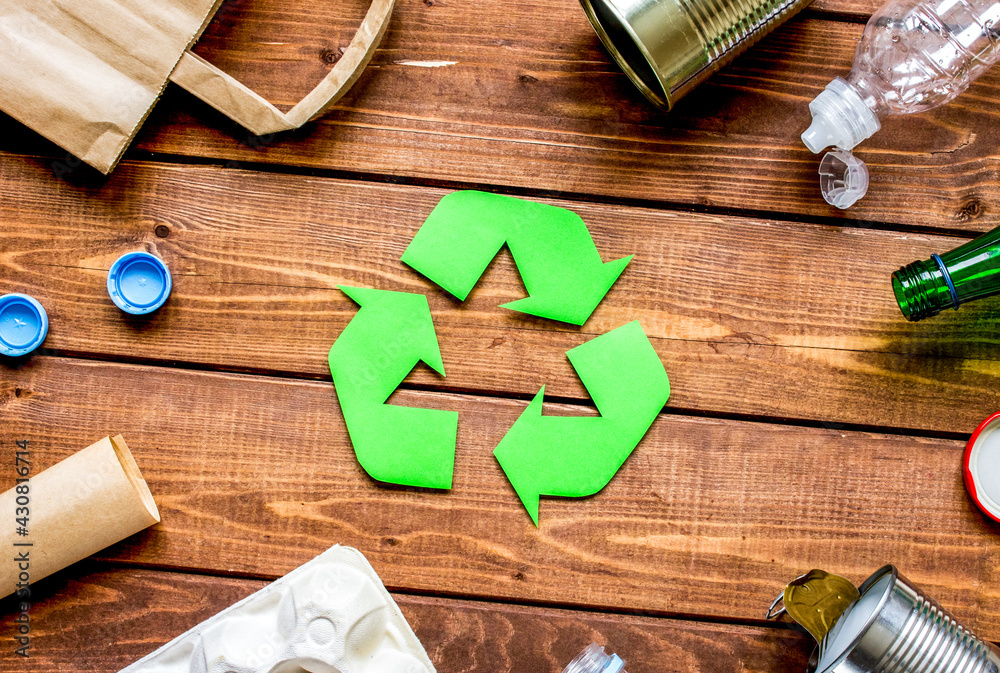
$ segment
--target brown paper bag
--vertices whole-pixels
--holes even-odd
[[[373,54],[386,29],[394,0],[374,0],[361,26],[345,53],[319,85],[288,113],[283,113],[251,90],[189,50],[223,0],[1,0],[0,5],[0,109],[104,173],[111,172],[170,79],[258,135],[296,128],[325,112],[351,87]]]

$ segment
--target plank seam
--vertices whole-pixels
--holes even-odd
[[[385,584],[386,588],[394,595],[421,598],[436,598],[474,603],[558,610],[573,612],[635,617],[646,617],[666,620],[758,628],[766,628],[782,631],[794,631],[806,635],[806,631],[795,623],[739,618],[731,618],[714,615],[701,615],[693,613],[674,613],[666,611],[614,608],[596,605],[566,603],[484,595],[473,595],[442,591],[429,591],[403,588]],[[243,580],[274,582],[282,575],[233,572],[204,568],[174,566],[134,562],[124,560],[93,557],[80,565],[84,568],[80,574],[118,570],[139,569],[171,574]]]
[[[277,163],[236,161],[211,158],[141,151],[147,156],[134,160],[158,163],[217,167],[223,170],[245,170],[255,172],[398,185],[402,186],[457,190],[472,189],[522,198],[556,199],[571,202],[645,209],[657,211],[719,216],[745,220],[768,220],[812,225],[855,228],[896,233],[909,233],[935,236],[975,238],[984,232],[959,228],[926,226],[858,219],[847,220],[833,216],[806,215],[784,211],[766,211],[627,197],[623,197],[489,183],[430,179],[396,175],[290,165]]]
[[[925,429],[831,421],[706,410],[693,408],[668,406],[661,409],[660,414],[677,416],[839,431],[903,436],[918,438],[953,440],[967,442],[972,434],[949,431],[938,431]],[[323,384],[332,385],[332,381],[323,376],[314,376],[270,370],[258,371],[182,362],[174,360],[148,361],[137,358],[114,356],[103,357],[99,354],[79,354],[43,348],[36,351],[37,357],[59,357],[85,362],[109,362],[130,366],[144,366],[187,371],[191,373],[211,373],[225,375],[255,376],[266,380]],[[447,388],[404,381],[396,390],[453,395],[468,397],[483,397],[501,400],[529,402],[535,394],[485,390],[459,387]],[[577,398],[545,394],[546,403],[559,404],[592,409],[596,408],[590,398]]]
[[[870,18],[871,14],[856,12],[839,11],[807,7],[798,15],[797,20],[809,19],[842,23],[861,24],[866,24]]]
[[[847,220],[833,216],[808,215],[789,212],[735,208],[629,197],[623,197],[488,183],[445,180],[283,164],[153,152],[131,148],[120,165],[159,164],[166,166],[194,166],[227,170],[242,170],[259,173],[381,184],[390,184],[408,187],[452,190],[473,189],[522,198],[557,199],[570,202],[646,209],[660,212],[708,215],[744,220],[763,220],[843,228],[847,227],[876,231],[946,237],[976,238],[982,231],[942,226],[930,226],[858,219]],[[3,152],[10,155],[41,160],[53,158],[40,155]]]

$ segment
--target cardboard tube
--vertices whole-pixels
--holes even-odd
[[[160,521],[156,505],[122,435],[103,439],[30,478],[28,496],[28,536],[18,536],[14,523],[18,505],[16,487],[0,495],[0,545],[4,556],[28,553],[27,570],[10,561],[0,563],[0,599],[18,590],[22,572],[27,572],[33,583]]]

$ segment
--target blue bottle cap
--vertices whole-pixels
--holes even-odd
[[[0,355],[15,357],[24,355],[36,349],[46,338],[48,330],[48,320],[46,312],[39,302],[29,296],[17,293],[0,296]]]
[[[112,301],[124,312],[135,315],[148,314],[160,308],[166,301],[170,293],[172,285],[170,273],[165,265],[158,257],[146,252],[132,252],[124,255],[115,261],[108,274],[107,287]]]

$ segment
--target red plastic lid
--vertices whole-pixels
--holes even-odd
[[[973,500],[985,514],[1000,523],[1000,410],[983,421],[970,438],[965,452],[963,470],[966,487]]]

